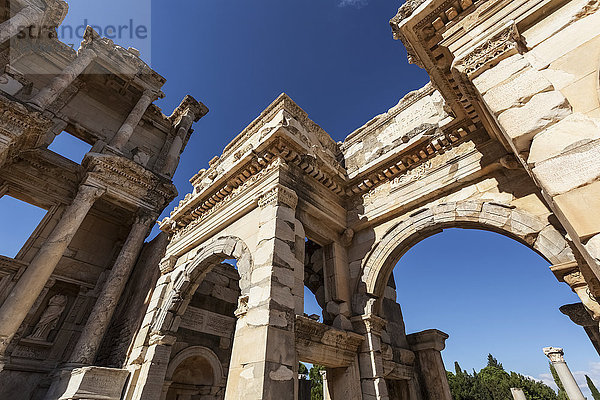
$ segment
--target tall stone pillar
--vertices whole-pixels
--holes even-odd
[[[84,48],[79,50],[77,57],[57,76],[33,98],[28,102],[42,109],[44,109],[56,100],[61,93],[86,69],[97,56],[97,55],[92,49]]]
[[[123,291],[143,245],[152,223],[156,220],[155,215],[144,213],[137,217],[114,265],[97,300],[70,358],[70,363],[75,364],[88,365],[93,363],[95,356],[108,327]]]
[[[362,343],[359,352],[359,365],[362,395],[363,400],[389,400],[389,396],[384,376],[383,361],[381,350],[381,332],[385,324],[385,320],[373,314],[352,317],[352,322],[355,332],[365,335],[365,339]]]
[[[511,388],[511,393],[514,400],[527,400],[527,399],[522,389],[520,388]]]
[[[295,299],[292,292],[295,282],[295,272],[304,265],[295,255],[294,250],[296,235],[293,227],[296,225],[295,210],[298,198],[294,191],[278,184],[259,198],[260,216],[257,241],[258,245],[254,255],[254,265],[250,280],[249,290],[243,289],[239,307],[236,313],[238,317],[234,339],[225,399],[230,400],[254,400],[265,399],[292,400],[296,398],[295,387],[298,379],[294,329],[295,313]]]
[[[194,113],[189,108],[182,117],[178,125],[177,132],[167,154],[162,170],[165,175],[172,176],[177,166],[178,161],[185,138],[195,119]]]
[[[146,89],[124,122],[111,141],[109,145],[120,151],[128,142],[135,129],[138,125],[147,109],[157,97],[157,93],[149,89]]]
[[[4,352],[8,344],[20,326],[47,282],[81,224],[96,200],[106,191],[95,186],[81,185],[77,194],[71,205],[66,209],[61,219],[33,259],[0,308],[0,357]]]
[[[564,359],[564,352],[562,348],[547,347],[542,349],[554,367],[565,390],[569,399],[570,400],[585,400],[585,399],[571,372],[568,367]]]
[[[448,335],[438,330],[428,330],[408,335],[407,339],[411,349],[416,355],[415,367],[419,377],[420,386],[425,400],[452,400],[449,384],[447,378],[446,371],[441,354],[441,352],[445,347],[445,341],[448,337]]]
[[[8,20],[0,24],[0,44],[4,43],[16,35],[24,29],[41,22],[44,13],[36,7],[32,6],[26,6]]]

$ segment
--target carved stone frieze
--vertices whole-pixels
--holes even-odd
[[[518,53],[522,47],[522,40],[515,23],[511,21],[491,37],[480,44],[475,45],[467,54],[454,61],[453,65],[460,73],[465,74],[472,80],[489,68],[506,58]]]

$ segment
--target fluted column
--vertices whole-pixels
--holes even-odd
[[[547,347],[542,349],[554,367],[565,390],[569,400],[585,400],[585,399],[571,372],[568,367],[564,359],[564,352],[562,348]]]
[[[42,20],[43,12],[35,6],[26,6],[8,20],[0,24],[0,44],[4,43],[16,35],[24,29],[37,24]]]
[[[172,176],[177,166],[179,156],[186,136],[195,118],[194,113],[188,109],[180,120],[177,131],[167,155],[162,171],[165,175]]]
[[[89,48],[79,49],[77,57],[57,76],[51,81],[49,85],[43,88],[30,102],[42,109],[44,109],[56,100],[61,93],[84,71],[97,56],[95,52]]]
[[[97,351],[106,332],[123,291],[143,245],[151,224],[156,220],[156,215],[144,214],[137,217],[132,227],[128,237],[105,283],[102,291],[97,300],[70,358],[70,363],[88,365],[94,361]]]
[[[15,334],[44,287],[84,219],[95,202],[106,190],[85,184],[80,186],[78,193],[72,203],[64,212],[61,219],[17,282],[0,309],[0,357],[4,352],[7,345]]]
[[[157,97],[156,92],[147,88],[140,98],[137,103],[111,141],[109,145],[119,150],[120,150],[127,144],[134,130],[138,125],[149,106]]]

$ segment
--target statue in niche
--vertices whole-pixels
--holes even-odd
[[[60,294],[58,294],[51,297],[46,308],[42,314],[32,333],[26,338],[41,341],[47,341],[50,332],[56,327],[59,320],[67,305],[67,297]]]

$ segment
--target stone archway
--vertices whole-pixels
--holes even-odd
[[[152,333],[165,335],[177,331],[179,320],[174,317],[183,315],[191,297],[198,287],[202,280],[214,266],[226,259],[236,259],[238,271],[240,275],[240,288],[242,297],[248,295],[250,279],[253,264],[252,257],[247,245],[239,238],[231,236],[224,236],[211,241],[198,249],[196,254],[190,261],[183,263],[170,273],[172,285],[167,296],[162,303],[159,313],[153,321]]]
[[[194,393],[209,398],[220,396],[225,384],[225,378],[223,368],[221,362],[216,354],[211,350],[205,347],[199,346],[192,346],[181,351],[170,360],[166,374],[165,385],[163,389],[163,400],[178,400]]]
[[[394,267],[401,257],[413,246],[422,240],[449,228],[469,228],[493,231],[520,241],[538,253],[553,265],[571,263],[575,262],[575,257],[565,238],[547,221],[542,220],[512,206],[491,202],[482,202],[467,201],[454,203],[444,203],[420,209],[410,215],[410,217],[390,228],[379,243],[366,258],[362,270],[359,292],[367,295],[356,300],[359,308],[364,308],[365,314],[378,313],[380,305],[377,299],[381,298]]]
[[[249,291],[250,277],[253,267],[253,258],[247,245],[239,238],[232,236],[220,236],[204,243],[196,249],[187,253],[185,260],[165,260],[161,265],[168,265],[163,270],[163,274],[157,283],[145,319],[152,322],[147,328],[142,328],[136,341],[140,346],[131,351],[128,364],[134,372],[130,389],[133,393],[127,398],[150,400],[159,400],[171,365],[171,349],[176,340],[176,335],[183,316],[193,295],[206,275],[218,264],[227,259],[236,259],[238,272],[240,277],[241,300],[245,297]],[[216,356],[207,358],[214,361]],[[201,356],[206,358],[206,351]],[[183,355],[180,357],[184,363]]]

